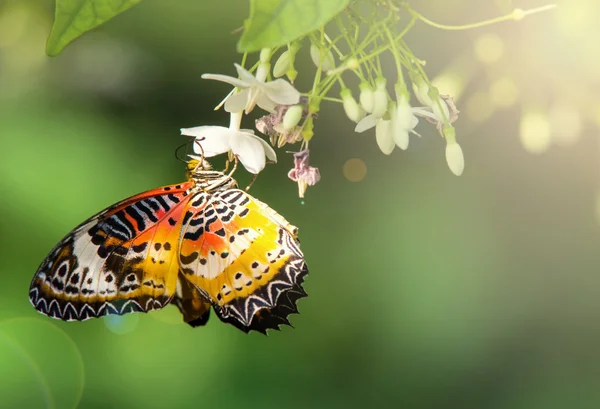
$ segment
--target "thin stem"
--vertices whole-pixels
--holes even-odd
[[[497,23],[513,20],[518,21],[529,15],[546,11],[556,8],[558,5],[552,4],[543,6],[527,10],[523,10],[518,8],[514,9],[511,13],[498,17],[470,24],[460,25],[446,25],[434,22],[428,19],[419,13],[412,9],[408,3],[403,3],[403,7],[414,17],[429,25],[439,29],[448,30],[464,30],[482,27]]]

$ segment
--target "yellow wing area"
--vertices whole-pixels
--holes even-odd
[[[41,264],[30,287],[30,301],[41,312],[54,318],[66,320],[80,320],[112,314],[118,314],[162,308],[170,301],[177,289],[177,280],[179,268],[177,259],[178,243],[183,211],[188,198],[187,189],[193,185],[190,181],[182,184],[162,187],[132,197],[114,205],[87,220],[66,236],[52,251]]]
[[[235,325],[244,330],[274,328],[279,324],[287,322],[287,314],[296,312],[295,301],[305,295],[301,285],[307,269],[296,239],[297,229],[266,205],[240,190],[231,189],[224,192],[191,199],[184,220],[180,244],[180,263],[183,276],[195,286],[204,290],[220,318]]]

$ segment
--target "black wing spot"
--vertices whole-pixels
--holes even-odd
[[[143,252],[146,248],[148,243],[147,242],[143,242],[138,245],[135,245],[131,247],[134,252],[139,253]]]

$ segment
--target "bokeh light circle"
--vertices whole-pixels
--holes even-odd
[[[106,327],[112,332],[118,335],[122,335],[133,332],[137,326],[139,322],[140,318],[140,313],[129,313],[131,314],[119,315],[109,315],[104,317],[103,321]]]
[[[551,143],[551,127],[547,116],[544,112],[527,111],[522,114],[520,125],[520,129],[519,133],[522,145],[527,151],[533,154],[540,154],[546,151],[549,147]]]
[[[67,409],[76,408],[82,397],[84,384],[84,366],[82,356],[75,342],[61,329],[52,323],[42,319],[30,318],[15,318],[0,323],[0,379],[2,383],[2,404],[12,408],[41,407]]]
[[[366,176],[367,168],[365,163],[361,159],[355,158],[347,160],[343,166],[343,173],[346,179],[352,182],[359,182],[363,180]]]
[[[486,34],[477,38],[474,45],[475,55],[480,62],[487,64],[492,64],[500,60],[504,52],[504,43],[501,37],[496,34]]]

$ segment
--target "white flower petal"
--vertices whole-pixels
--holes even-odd
[[[266,141],[261,138],[257,136],[255,136],[260,142],[262,144],[264,151],[264,153],[269,160],[276,163],[277,161],[277,157],[276,153],[272,147]]]
[[[246,83],[250,86],[257,86],[263,84],[257,80],[253,74],[252,74],[247,70],[238,64],[236,62],[234,65],[241,80]]]
[[[400,112],[400,107],[397,109],[391,109],[392,135],[393,139],[395,143],[400,149],[405,150],[408,148],[409,142],[409,130],[407,124],[402,122],[402,112]]]
[[[260,141],[258,141],[256,135],[248,134],[241,132],[235,132],[231,137],[230,142],[233,153],[238,156],[238,158],[242,164],[250,173],[257,174],[264,169],[266,162],[265,155],[265,151]]]
[[[206,157],[212,157],[226,152],[230,150],[231,131],[229,128],[218,126],[200,126],[192,128],[181,128],[181,135],[192,136],[196,138],[193,147],[194,152],[202,154]]]
[[[200,77],[203,79],[215,80],[227,83],[235,87],[242,88],[246,88],[251,85],[249,83],[234,77],[218,74],[204,74]]]
[[[277,104],[270,99],[265,93],[260,93],[256,101],[256,105],[257,105],[262,109],[271,113],[275,113],[275,108]]]
[[[261,88],[264,90],[271,100],[277,104],[286,105],[292,105],[298,103],[301,95],[299,91],[294,88],[291,84],[283,79],[278,79],[271,82],[264,83]]]
[[[355,128],[355,132],[361,133],[376,126],[377,124],[378,118],[371,114],[372,115],[368,115],[362,119],[358,122]]]
[[[376,140],[379,147],[382,152],[387,155],[391,154],[395,146],[394,140],[392,136],[391,121],[389,120],[380,120],[376,126]]]
[[[412,111],[414,115],[418,115],[427,118],[429,118],[437,122],[437,117],[430,111],[425,107],[414,107],[413,106]]]
[[[227,112],[234,113],[242,111],[245,109],[248,101],[249,91],[247,88],[238,93],[235,93],[228,98],[225,102],[224,107]]]

